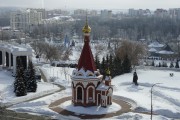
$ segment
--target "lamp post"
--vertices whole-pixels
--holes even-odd
[[[162,84],[160,83],[156,83],[152,85],[151,90],[151,120],[152,120],[153,107],[152,102],[152,91],[154,86],[158,84]]]
[[[178,43],[178,59],[180,59],[180,52],[179,49],[180,51],[179,47],[180,37],[180,34],[177,39]]]

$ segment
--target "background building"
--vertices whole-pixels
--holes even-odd
[[[29,26],[32,25],[36,25],[41,24],[42,20],[42,12],[37,12],[36,10],[30,9],[25,10],[27,11],[19,11],[11,13],[10,19],[10,23],[11,29],[16,30],[29,30]]]

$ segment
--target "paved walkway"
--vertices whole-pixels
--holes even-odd
[[[50,109],[60,114],[67,116],[72,115],[70,116],[75,116],[82,119],[93,119],[97,118],[95,119],[102,118],[109,118],[115,116],[122,115],[120,114],[126,113],[132,111],[130,108],[131,108],[131,105],[128,103],[122,100],[121,100],[114,98],[113,97],[113,102],[114,102],[120,105],[121,107],[122,108],[118,111],[111,113],[104,114],[98,115],[92,115],[78,114],[64,109],[60,107],[57,106],[65,102],[66,101],[71,100],[71,97],[66,97],[61,99],[60,99],[50,104],[49,107]]]

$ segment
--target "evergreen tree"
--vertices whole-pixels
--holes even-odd
[[[105,70],[106,66],[105,62],[105,58],[103,57],[102,59],[100,73],[101,71],[101,74],[105,76]]]
[[[174,65],[172,61],[171,62],[169,67],[171,68],[174,68]]]
[[[113,77],[117,75],[121,75],[123,73],[122,68],[121,58],[120,60],[119,57],[115,57],[113,61],[113,65],[112,76]]]
[[[165,62],[163,62],[162,67],[167,67],[167,63]]]
[[[107,53],[106,60],[105,62],[107,62],[104,64],[108,65],[109,63],[109,57]]]
[[[20,57],[17,57],[16,71],[14,85],[14,92],[16,92],[19,82],[18,84],[19,81],[19,78],[23,79],[20,81],[23,82],[24,82],[24,71],[22,63]],[[25,86],[26,86],[26,85],[25,84]]]
[[[36,92],[37,88],[37,83],[35,77],[35,71],[32,61],[29,61],[28,72],[29,70],[29,78],[27,82],[27,91],[30,92]]]
[[[161,67],[161,63],[159,61],[159,67]]]
[[[124,59],[122,63],[123,73],[127,73],[131,72],[131,65],[130,61],[128,57],[128,55],[125,55]]]
[[[152,62],[152,66],[155,66],[154,59]]]
[[[109,57],[109,68],[112,73],[113,70],[113,66],[114,68],[113,63],[113,56],[111,54]]]
[[[179,61],[177,59],[176,63],[175,68],[179,68]]]
[[[95,56],[95,62],[97,70],[98,69],[100,69],[100,61],[98,55]]]
[[[14,91],[17,97],[18,96],[23,96],[27,94],[26,87],[24,83],[23,76],[23,68],[22,67],[18,67],[17,72],[16,70],[16,75],[14,85]]]

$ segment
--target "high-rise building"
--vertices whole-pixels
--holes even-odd
[[[87,13],[87,11],[82,9],[76,9],[78,10],[74,10],[74,15],[85,16]]]
[[[104,18],[111,18],[112,16],[112,10],[101,10],[101,17]]]
[[[11,29],[22,30],[28,30],[30,25],[36,25],[41,24],[42,20],[42,14],[41,12],[37,12],[36,10],[27,9],[29,10],[23,11],[19,11],[11,13],[10,19],[10,23]]]

